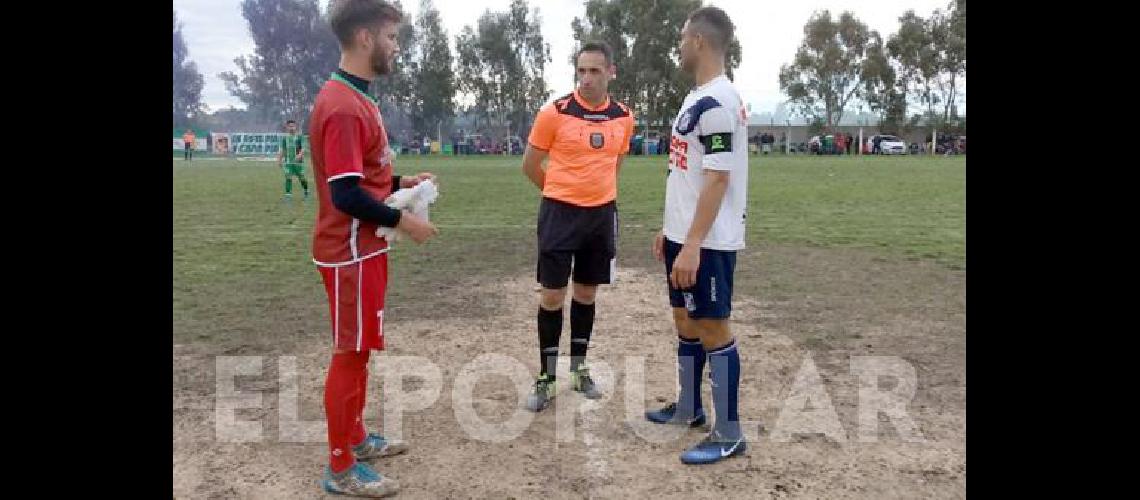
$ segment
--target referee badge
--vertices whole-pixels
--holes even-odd
[[[603,133],[595,132],[590,134],[590,145],[595,149],[601,149],[604,145],[604,137]]]

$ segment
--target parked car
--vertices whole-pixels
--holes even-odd
[[[872,138],[873,144],[877,142],[877,152],[884,155],[903,154],[907,154],[907,145],[903,140],[897,137],[888,135],[879,135]]]

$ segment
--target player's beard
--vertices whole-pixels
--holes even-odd
[[[389,57],[389,51],[384,49],[378,44],[372,54],[371,63],[373,71],[378,75],[386,75],[392,72],[393,58]]]

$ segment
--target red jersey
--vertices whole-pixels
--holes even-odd
[[[336,208],[332,203],[329,182],[347,176],[359,176],[361,188],[378,200],[383,200],[391,194],[393,169],[386,132],[378,108],[371,98],[335,75],[333,79],[326,82],[316,97],[310,119],[310,142],[315,183],[319,201],[317,219],[313,234],[313,259],[320,266],[341,266],[357,262],[380,254],[387,249],[387,241],[375,235],[378,224],[356,219]]]

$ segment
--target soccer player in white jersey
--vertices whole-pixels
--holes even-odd
[[[722,9],[709,6],[692,11],[683,28],[679,52],[682,70],[694,76],[696,86],[687,96],[672,126],[663,231],[656,235],[652,250],[659,261],[665,262],[670,300],[678,335],[678,366],[679,392],[677,401],[645,415],[652,422],[697,427],[707,420],[700,396],[701,377],[706,361],[709,365],[715,420],[711,434],[681,454],[681,461],[687,464],[711,463],[745,452],[746,446],[737,411],[740,365],[737,343],[729,328],[736,252],[744,248],[748,177],[746,116],[740,96],[725,74],[725,53],[733,37],[734,25]]]

